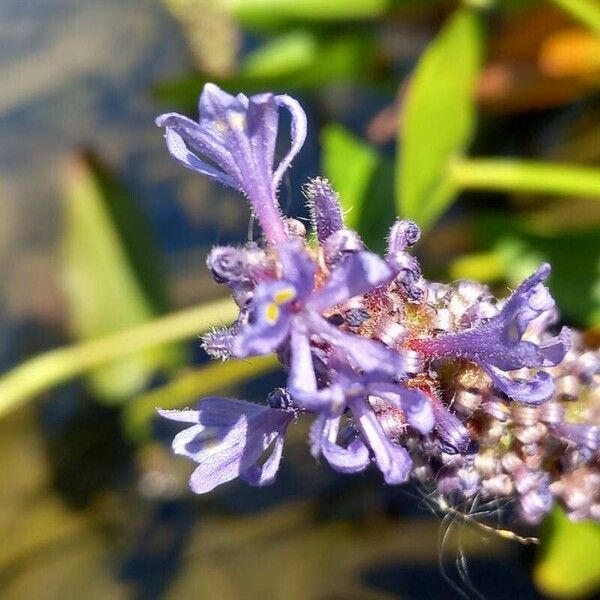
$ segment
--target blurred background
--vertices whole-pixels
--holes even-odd
[[[293,428],[277,483],[257,490],[236,482],[203,497],[192,497],[186,482],[193,465],[170,455],[171,428],[153,418],[155,406],[184,407],[210,392],[260,401],[283,379],[271,360],[209,367],[197,336],[212,323],[232,320],[234,314],[203,264],[210,245],[247,240],[250,213],[241,197],[179,167],[169,156],[153,118],[172,109],[197,118],[197,98],[205,81],[214,81],[231,93],[267,91],[292,94],[300,100],[309,117],[309,137],[279,194],[287,214],[306,218],[300,186],[318,173],[329,177],[341,194],[349,219],[376,251],[382,248],[386,229],[398,213],[417,220],[426,231],[417,251],[428,276],[446,281],[472,277],[488,282],[501,296],[545,259],[555,266],[550,283],[566,324],[584,330],[591,346],[600,343],[600,4],[595,0],[512,1],[368,0],[4,0],[0,2],[0,273],[0,364],[0,597],[8,599],[137,598],[368,600],[484,597],[489,599],[592,598],[600,592],[600,527],[589,523],[571,524],[558,511],[538,530],[516,532],[541,536],[541,547],[525,546],[491,535],[455,515],[445,516],[418,488],[386,488],[377,473],[340,477],[307,455],[305,425]],[[472,515],[494,521],[503,515]]]

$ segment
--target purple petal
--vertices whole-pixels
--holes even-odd
[[[305,333],[295,328],[292,328],[290,339],[290,365],[288,381],[288,387],[292,393],[297,390],[302,390],[307,392],[311,392],[317,389],[316,375],[315,375],[309,338]]]
[[[198,409],[194,411],[160,411],[161,415],[173,420],[198,423],[178,433],[173,442],[173,451],[196,461],[198,465],[191,477],[190,482],[193,491],[197,493],[205,493],[243,473],[253,473],[258,478],[258,472],[252,472],[251,468],[265,451],[278,437],[282,437],[292,418],[291,414],[242,401],[217,398],[208,398],[201,402]],[[265,481],[274,474],[278,461],[274,460],[263,465]]]
[[[316,458],[322,453],[333,469],[343,473],[355,473],[363,470],[370,464],[369,452],[364,443],[356,436],[345,448],[337,443],[340,421],[341,417],[328,418],[321,414],[315,421],[311,427],[311,453]]]
[[[506,329],[508,335],[512,336],[516,335],[519,340],[525,332],[529,323],[545,312],[554,309],[554,302],[548,291],[541,283],[550,275],[551,268],[549,264],[543,263],[536,272],[524,281],[511,296],[500,313],[500,317],[513,322]]]
[[[388,348],[379,342],[342,332],[322,318],[317,315],[311,315],[309,325],[312,332],[331,345],[340,349],[352,362],[354,367],[368,373],[374,378],[379,374],[384,377],[400,378],[405,376],[407,367],[405,358],[399,353]]]
[[[393,485],[405,482],[409,476],[412,462],[406,449],[392,442],[386,437],[376,416],[364,400],[352,399],[349,404],[357,425],[374,454],[376,463],[383,474],[386,483]]]
[[[409,220],[402,220],[398,219],[394,224],[390,230],[388,241],[387,257],[389,257],[396,253],[404,250],[408,247],[413,246],[419,240],[421,233],[417,224]]]
[[[444,445],[443,451],[449,454],[466,453],[469,448],[471,441],[468,431],[459,418],[452,413],[436,398],[431,396],[430,400],[435,418],[435,428],[439,435]]]
[[[260,185],[272,185],[273,175],[272,175],[279,116],[277,107],[273,95],[269,93],[250,96],[247,111],[247,121],[246,126],[247,134],[251,144],[251,148],[257,175],[260,173],[264,179]],[[271,198],[275,198],[276,185],[272,190]]]
[[[571,331],[567,328],[563,327],[558,336],[552,338],[547,340],[543,340],[539,345],[539,349],[544,359],[543,366],[552,366],[557,365],[563,360],[571,345],[572,341]]]
[[[210,129],[206,127],[206,123],[199,123],[177,113],[165,113],[157,118],[155,122],[160,127],[166,128],[167,132],[170,130],[180,136],[193,153],[207,159],[231,178],[236,189],[241,190],[240,172],[230,152],[223,144],[223,140]]]
[[[290,347],[289,372],[287,387],[293,399],[295,405],[310,411],[323,411],[328,414],[338,414],[345,408],[345,397],[344,390],[338,385],[332,384],[325,388],[317,390],[317,384],[309,338],[302,332],[292,328],[290,339]]]
[[[184,166],[208,177],[222,184],[235,189],[239,189],[238,183],[228,174],[198,158],[196,155],[189,151],[183,138],[173,129],[167,128],[165,136],[167,147],[172,156]]]
[[[370,394],[380,397],[389,402],[403,412],[409,425],[421,433],[426,434],[430,432],[434,426],[435,420],[433,410],[428,397],[424,392],[416,389],[411,389],[401,385],[381,383],[376,383],[368,386]]]
[[[271,453],[265,462],[261,466],[253,465],[239,475],[240,477],[250,485],[260,487],[270,485],[275,481],[277,472],[279,467],[283,451],[284,439],[283,435],[278,435],[275,439]]]
[[[322,452],[324,456],[333,469],[341,473],[351,474],[363,471],[370,463],[369,451],[361,439],[357,437],[350,442],[346,448],[328,440],[325,440],[322,445]]]
[[[316,268],[314,263],[303,247],[293,242],[278,245],[277,249],[282,271],[282,279],[290,283],[294,286],[296,293],[296,298],[300,300],[306,299],[312,291],[314,286],[314,280]]]
[[[293,297],[295,290],[287,282],[278,280],[264,283],[257,286],[250,310],[249,323],[239,326],[233,340],[232,349],[232,354],[239,358],[244,358],[249,356],[270,354],[278,349],[285,341],[289,335],[291,324],[291,315],[287,304],[277,298],[286,294]]]
[[[551,375],[541,370],[529,380],[525,381],[515,381],[509,377],[500,370],[492,366],[482,365],[484,369],[493,382],[494,386],[503,392],[510,398],[517,400],[525,404],[533,405],[537,405],[545,403],[553,396],[555,389],[554,381]]]
[[[203,120],[213,123],[222,117],[224,113],[236,100],[236,98],[223,90],[213,83],[206,83],[200,96],[199,101],[199,113]]]
[[[306,115],[299,103],[294,99],[286,95],[278,95],[273,98],[277,106],[286,108],[291,113],[291,145],[288,152],[278,165],[272,177],[272,187],[273,193],[275,193],[285,172],[290,166],[293,159],[298,153],[303,145],[306,138],[307,130],[307,122]]]
[[[478,363],[488,374],[498,388],[510,397],[531,404],[539,404],[550,398],[555,388],[549,374],[539,373],[528,382],[512,381],[506,372],[523,368],[536,368],[558,364],[567,352],[570,341],[569,333],[564,329],[558,337],[537,343],[520,339],[531,323],[549,311],[554,310],[554,302],[542,282],[549,275],[550,266],[544,263],[536,273],[523,282],[507,301],[500,312],[487,321],[476,325],[470,329],[441,335],[427,340],[417,340],[413,347],[425,354],[442,358],[463,358]]]
[[[390,280],[393,276],[393,272],[385,262],[375,254],[368,252],[359,252],[350,255],[338,266],[333,270],[326,284],[311,296],[307,303],[310,308],[320,312],[367,292]]]
[[[304,191],[311,217],[312,225],[319,242],[324,242],[329,236],[343,228],[343,218],[338,195],[333,189],[330,184],[326,179],[318,177],[312,180],[305,186]]]
[[[200,411],[198,410],[186,409],[182,410],[168,409],[157,409],[157,413],[161,416],[170,420],[187,423],[199,423],[200,415]]]
[[[581,447],[586,447],[593,451],[600,451],[600,426],[581,423],[569,423],[565,422],[553,428],[553,434],[566,439]]]

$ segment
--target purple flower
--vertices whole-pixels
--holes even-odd
[[[404,447],[391,441],[385,434],[382,427],[375,414],[365,399],[357,398],[348,399],[348,403],[357,427],[369,445],[374,456],[376,464],[383,474],[385,482],[392,485],[403,483],[408,479],[412,465],[412,461],[408,452]]]
[[[430,399],[435,420],[435,428],[442,442],[442,449],[445,453],[453,455],[458,453],[463,454],[467,452],[471,444],[471,438],[467,429],[458,417],[454,414],[439,400],[434,395],[430,395]]]
[[[272,243],[284,241],[287,237],[276,198],[277,189],[284,173],[303,144],[306,136],[306,116],[298,102],[286,95],[260,94],[249,98],[242,94],[231,96],[213,84],[207,83],[201,95],[199,104],[200,120],[196,122],[176,113],[169,113],[158,116],[156,124],[167,129],[165,136],[169,152],[183,165],[210,178],[245,194],[264,231],[266,238]],[[292,115],[291,148],[274,170],[274,159],[278,125],[278,107],[286,107]]]
[[[417,243],[420,238],[421,233],[417,224],[412,221],[398,219],[391,228],[388,238],[388,256],[398,252],[403,251],[407,248],[411,247]]]
[[[293,418],[293,413],[243,401],[212,397],[202,400],[197,410],[158,410],[160,415],[171,420],[193,424],[181,432],[173,439],[172,447],[174,452],[192,459],[198,464],[190,479],[190,487],[197,494],[205,493],[224,483],[240,477],[252,485],[261,486],[273,483],[280,464],[286,430]],[[256,465],[262,455],[272,446],[271,454],[261,466]]]
[[[577,446],[587,448],[592,451],[596,451],[600,450],[600,425],[593,425],[585,423],[578,423],[562,422],[553,429],[554,434],[558,436],[566,439]]]
[[[569,347],[569,332],[565,327],[558,336],[536,343],[522,339],[530,323],[554,309],[554,302],[547,289],[542,283],[550,273],[550,266],[544,263],[537,272],[524,281],[505,303],[501,311],[489,320],[464,331],[439,335],[435,338],[414,340],[414,348],[428,356],[439,358],[463,358],[477,363],[485,370],[495,386],[509,397],[527,404],[540,404],[548,400],[554,393],[554,381],[549,373],[541,371],[526,381],[516,381],[510,378],[506,372],[511,370],[552,366],[561,362]]]
[[[346,474],[359,472],[365,469],[370,463],[370,456],[368,448],[355,430],[348,429],[347,439],[345,444],[338,441],[340,423],[342,416],[330,417],[324,413],[320,413],[314,421],[310,431],[311,453],[315,459],[323,455],[331,466],[337,471]]]
[[[342,211],[340,206],[338,194],[334,191],[329,182],[325,179],[319,177],[310,181],[304,188],[304,192],[310,213],[313,228],[319,242],[323,242],[334,233],[344,228]]]
[[[423,300],[425,291],[421,279],[421,269],[417,260],[406,252],[405,249],[414,245],[420,239],[420,230],[414,222],[407,220],[397,220],[391,229],[388,238],[388,246],[385,259],[396,274],[395,280],[404,296],[410,301],[419,303]]]
[[[289,344],[290,389],[316,389],[310,338],[316,336],[326,343],[342,349],[347,356],[365,371],[381,371],[401,376],[404,369],[403,357],[377,342],[342,332],[322,317],[321,313],[354,297],[363,294],[390,279],[392,272],[382,259],[369,252],[360,252],[350,255],[332,271],[327,281],[321,288],[315,289],[316,267],[305,249],[293,243],[279,245],[277,249],[281,268],[281,279],[261,283],[256,288],[249,309],[248,323],[239,327],[233,340],[233,354],[240,358],[252,355],[263,355],[282,349],[285,344]]]
[[[402,426],[409,425],[422,434],[430,433],[434,423],[432,408],[425,394],[418,390],[410,389],[400,384],[372,380],[368,374],[362,375],[356,373],[342,360],[334,358],[329,365],[330,385],[320,390],[290,390],[293,398],[298,405],[312,409],[322,409],[311,429],[311,453],[316,457],[321,453],[333,468],[339,472],[350,473],[361,471],[368,465],[371,452],[388,485],[404,482],[408,477],[412,463],[406,449],[389,438],[369,401],[377,401],[379,410],[384,406],[397,410],[403,418]],[[343,412],[347,407],[357,428],[346,444],[338,444],[338,432]]]

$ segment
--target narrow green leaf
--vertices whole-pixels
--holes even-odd
[[[241,22],[246,25],[257,25],[263,27],[269,24],[295,20],[314,21],[353,20],[377,17],[383,13],[390,4],[389,0],[291,0],[221,0],[223,6]]]
[[[572,523],[561,509],[555,509],[546,524],[548,528],[542,538],[542,544],[534,574],[536,583],[543,593],[553,598],[562,598],[571,600],[590,597],[600,591],[600,527],[599,523],[589,522]]]
[[[162,276],[152,238],[139,207],[95,159],[82,157],[73,161],[67,174],[65,211],[66,219],[62,244],[62,262],[65,293],[68,301],[72,332],[77,340],[91,340],[145,322],[164,309],[166,302]],[[157,348],[105,365],[89,375],[88,382],[99,397],[111,401],[121,400],[142,388],[156,369],[171,366],[177,361],[178,354],[174,348]]]
[[[459,261],[451,268],[451,277],[475,277],[482,279],[504,278],[513,286],[517,285],[544,260],[553,265],[550,280],[551,291],[564,318],[582,327],[600,325],[600,234],[597,227],[580,230],[555,232],[552,236],[532,229],[526,220],[513,217],[499,211],[478,219],[473,230],[480,247],[489,251],[495,262],[488,266],[486,273],[481,268],[478,274],[473,270],[480,266],[476,261]]]
[[[550,0],[555,4],[572,17],[595,32],[600,36],[600,4],[595,0]]]
[[[367,245],[374,250],[379,251],[383,249],[387,232],[394,219],[394,211],[391,199],[393,192],[393,166],[391,161],[383,160],[377,151],[340,125],[334,124],[325,127],[321,133],[322,151],[322,170],[340,196],[340,202],[345,214],[345,222],[348,227],[358,231]]]
[[[349,228],[358,229],[366,198],[366,194],[372,177],[379,162],[379,158],[376,151],[351,133],[341,125],[332,124],[325,127],[321,132],[322,154],[322,167],[324,173],[340,196],[340,202],[345,214],[345,222]]]
[[[319,44],[314,34],[305,30],[297,30],[275,37],[244,58],[239,70],[245,77],[254,78],[274,78],[283,77],[311,67],[319,58]]]
[[[216,393],[243,381],[251,379],[275,370],[279,364],[275,356],[271,355],[240,361],[216,362],[182,374],[167,384],[157,389],[152,390],[135,398],[124,407],[123,418],[125,429],[130,439],[141,440],[150,435],[150,425],[157,408],[170,409],[187,407],[192,405],[205,395]]]
[[[239,72],[231,77],[221,79],[197,73],[159,84],[154,90],[155,97],[171,107],[176,106],[186,110],[193,110],[196,106],[199,93],[205,83],[210,81],[229,91],[237,93],[241,91],[248,94],[284,89],[290,93],[361,80],[372,80],[377,78],[377,71],[374,66],[375,54],[375,41],[371,32],[365,31],[318,36],[297,31],[274,39],[253,52],[242,62]]]
[[[0,418],[17,409],[40,393],[100,366],[132,355],[151,348],[156,348],[182,340],[188,340],[217,327],[230,324],[239,313],[239,309],[231,299],[227,298],[186,309],[95,339],[55,349],[34,357],[20,364],[0,377]]]
[[[453,161],[450,168],[450,177],[459,189],[469,189],[514,192],[527,192],[545,194],[578,196],[600,200],[600,168],[548,162],[533,161],[517,159],[510,160],[500,159],[479,159],[463,159]]]
[[[458,10],[426,50],[416,68],[406,100],[402,123],[398,135],[398,149],[396,181],[396,200],[398,212],[404,217],[415,220],[422,228],[429,228],[452,201],[458,189],[447,174],[451,161],[465,151],[473,134],[475,122],[474,88],[481,61],[482,47],[482,33],[478,14],[472,9],[464,8]]]

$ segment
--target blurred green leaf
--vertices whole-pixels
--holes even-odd
[[[553,265],[550,280],[552,292],[563,316],[581,326],[600,325],[600,235],[597,228],[581,230],[556,232],[551,235],[542,234],[531,227],[527,219],[509,217],[504,213],[497,212],[479,218],[474,229],[479,247],[488,251],[462,257],[453,263],[449,275],[454,278],[476,278],[486,281],[505,279],[512,286],[516,286],[544,260]]]
[[[524,241],[516,237],[507,236],[499,238],[491,251],[464,255],[454,260],[450,268],[449,275],[449,280],[466,279],[471,279],[486,283],[490,283],[505,279],[511,287],[515,287],[534,271],[544,259],[539,253],[529,248]]]
[[[575,19],[600,35],[600,5],[597,0],[550,0]]]
[[[231,77],[221,79],[201,74],[188,75],[180,79],[159,84],[154,91],[159,100],[167,104],[185,109],[196,106],[198,97],[203,85],[210,81],[227,90],[249,94],[271,90],[275,91],[284,89],[288,92],[296,92],[331,85],[357,81],[365,78],[374,79],[377,74],[374,64],[374,40],[371,32],[357,32],[318,37],[311,33],[298,31],[274,39],[247,56],[244,60],[238,73]]]
[[[315,35],[307,30],[297,30],[275,37],[247,56],[243,61],[240,67],[240,71],[245,77],[254,78],[276,78],[289,75],[308,68],[318,60],[319,50],[319,45]]]
[[[79,157],[73,161],[67,173],[66,188],[66,220],[62,243],[63,273],[72,331],[77,340],[91,340],[145,322],[165,308],[166,298],[163,284],[164,278],[158,266],[158,257],[151,234],[139,207],[95,159]],[[179,353],[174,347],[160,347],[113,362],[92,372],[87,379],[94,392],[101,398],[110,401],[119,401],[140,390],[147,382],[157,368],[170,368],[178,361]]]
[[[350,228],[358,230],[368,246],[376,250],[380,249],[387,232],[394,219],[393,207],[390,201],[393,183],[393,165],[381,158],[376,150],[351,133],[341,125],[331,124],[324,128],[321,135],[322,151],[322,170],[340,196],[340,202],[345,214],[345,223]]]
[[[520,191],[527,192],[577,196],[600,200],[600,168],[548,162],[543,162],[515,159],[459,159],[452,161],[449,176],[458,189],[470,189],[515,192]]]
[[[448,173],[451,161],[465,152],[473,134],[475,122],[474,88],[481,61],[482,47],[482,33],[478,14],[473,10],[464,8],[457,11],[426,50],[415,70],[406,99],[402,122],[398,136],[398,147],[396,193],[397,211],[404,217],[415,220],[422,228],[428,229],[453,200],[458,190]]]
[[[575,599],[585,597],[590,597],[600,590],[600,524],[592,522],[584,522],[572,523],[561,509],[555,509],[546,522],[546,531],[542,538],[542,544],[534,572],[536,584],[543,593],[553,598]]]
[[[274,354],[245,360],[236,360],[225,362],[210,363],[200,368],[183,373],[172,381],[161,387],[145,393],[135,398],[124,407],[123,418],[126,432],[131,440],[142,440],[150,436],[150,425],[158,407],[165,409],[183,408],[193,405],[202,397],[225,389],[236,384],[275,370],[280,365]]]
[[[223,7],[236,17],[242,24],[263,27],[288,21],[323,21],[356,20],[376,17],[382,14],[390,4],[389,0],[262,0],[221,0]]]
[[[348,227],[354,229],[358,228],[364,208],[364,204],[370,181],[379,162],[377,151],[352,134],[341,125],[333,124],[324,127],[321,134],[322,152],[322,170],[340,196],[340,202],[345,215],[345,222]]]
[[[14,411],[41,392],[116,360],[121,359],[151,348],[159,348],[177,341],[191,339],[216,327],[228,325],[238,316],[239,309],[230,297],[181,310],[129,328],[123,329],[102,337],[54,349],[29,359],[0,376],[0,417]]]

